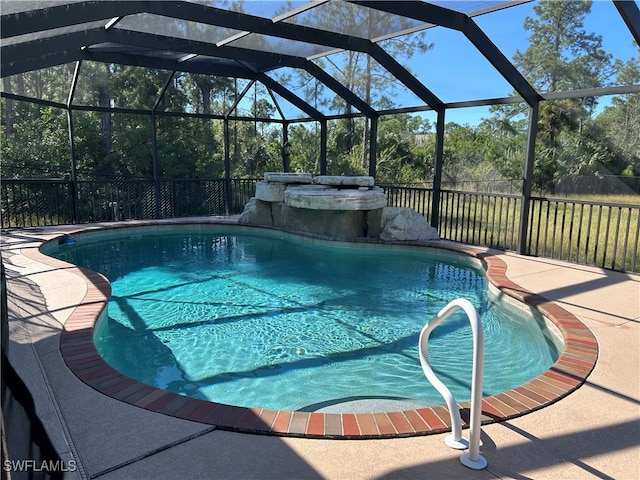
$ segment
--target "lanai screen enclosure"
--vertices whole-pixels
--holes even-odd
[[[91,200],[84,190],[100,188],[78,175],[77,118],[89,112],[129,117],[139,131],[140,117],[147,124],[152,177],[127,189],[136,193],[115,198],[113,193],[101,195],[99,210],[115,204],[131,209],[108,219],[161,217],[202,214],[201,210],[177,208],[181,198],[209,189],[218,206],[204,213],[237,213],[254,184],[233,178],[231,151],[239,140],[233,128],[241,121],[280,126],[281,170],[290,171],[290,127],[299,124],[313,124],[319,144],[314,174],[334,173],[326,139],[332,121],[361,121],[363,172],[376,177],[380,167],[379,126],[381,119],[404,114],[429,114],[433,120],[433,166],[422,188],[386,184],[390,204],[410,206],[422,212],[441,233],[441,237],[631,271],[640,271],[638,205],[568,201],[533,196],[533,177],[540,112],[548,101],[640,93],[638,81],[620,81],[613,85],[573,89],[549,89],[528,80],[503,51],[508,43],[494,41],[502,13],[531,4],[525,1],[253,1],[1,1],[3,103],[4,125],[10,126],[10,103],[26,102],[65,111],[68,136],[68,176],[59,182],[3,177],[3,227],[105,220],[98,214],[85,213]],[[490,106],[520,105],[519,114],[527,125],[526,144],[522,150],[519,191],[501,195],[470,194],[443,188],[442,179],[448,136],[444,125],[452,111]],[[198,183],[193,189],[179,190],[176,182],[163,178],[158,151],[158,127],[170,118],[215,120],[220,127],[224,168],[218,182]],[[158,73],[163,80],[154,85],[147,104],[89,94],[85,84],[96,81],[97,65],[106,65],[105,73],[127,65]],[[188,74],[209,79],[209,86],[219,79],[233,79],[232,87],[216,105],[185,102],[175,108],[179,87]],[[69,74],[57,94],[25,95],[23,75],[66,65]],[[640,10],[636,1],[608,1],[610,19],[620,23],[629,43],[640,43]],[[70,203],[66,218],[59,209],[46,220],[36,220],[38,205],[28,196],[44,198],[44,186],[66,191],[40,203]],[[444,32],[443,40],[453,47],[445,61],[430,56],[424,33]],[[615,237],[615,243],[597,252],[598,236]],[[364,74],[349,77],[355,56]],[[555,236],[570,238],[569,245],[555,244]],[[132,89],[139,80],[133,75],[123,87]],[[488,76],[476,76],[475,65],[482,65]],[[453,95],[441,86],[447,82],[458,90]],[[597,236],[584,233],[597,221]],[[470,65],[463,79],[457,73],[465,64]],[[256,176],[250,167],[246,177]]]

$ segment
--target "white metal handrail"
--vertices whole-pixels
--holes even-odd
[[[422,328],[419,340],[419,353],[421,366],[426,377],[444,398],[450,413],[452,426],[452,433],[445,438],[445,443],[453,449],[464,449],[469,448],[469,452],[462,455],[459,459],[463,465],[476,470],[484,469],[487,465],[487,461],[479,453],[482,392],[482,386],[484,366],[484,336],[479,315],[475,307],[466,299],[458,298],[450,302]],[[428,361],[428,340],[431,333],[440,323],[455,311],[460,308],[464,310],[471,324],[473,336],[473,357],[471,403],[470,436],[469,440],[462,438],[460,413],[455,398],[447,387],[437,378]]]

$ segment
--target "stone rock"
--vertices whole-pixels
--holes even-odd
[[[245,206],[243,211],[238,220],[239,223],[244,224],[262,226],[273,226],[273,219],[271,209],[271,203],[259,200],[252,196],[249,201]]]
[[[313,176],[309,173],[296,173],[274,172],[265,172],[264,177],[265,182],[274,182],[288,184],[298,183],[307,184],[311,184],[313,181]]]
[[[267,202],[284,202],[284,194],[287,184],[281,183],[261,181],[256,183],[256,187],[255,198]]]
[[[374,177],[370,176],[330,176],[325,175],[314,177],[314,184],[336,186],[359,187],[373,187],[375,182]]]
[[[380,209],[371,210],[367,212],[367,237],[374,238],[379,238],[382,230],[382,221],[384,208],[378,208]]]
[[[369,212],[361,211],[314,210],[291,207],[281,204],[273,204],[274,218],[274,226],[293,232],[310,233],[337,239],[344,240],[367,236],[368,224],[367,220]]]
[[[313,188],[319,186],[302,186],[294,188],[288,188],[285,192],[285,205],[292,207],[314,210],[375,210],[386,206],[386,196],[383,190],[378,187],[374,187],[368,190],[327,188],[323,189]]]
[[[423,240],[433,240],[440,239],[437,230],[428,223],[424,216],[410,208],[384,207],[382,215],[382,231],[379,237],[384,241],[400,241]]]
[[[334,239],[347,240],[366,237],[378,238],[381,228],[382,209],[367,211],[340,211],[303,209],[287,206],[281,202],[270,204],[273,222],[273,226],[287,231],[316,234]]]

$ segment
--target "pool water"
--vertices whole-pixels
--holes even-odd
[[[312,242],[292,237],[263,236],[220,231],[210,234],[194,233],[127,237],[93,242],[86,240],[62,246],[54,256],[105,274],[112,283],[112,297],[108,305],[108,315],[96,324],[95,342],[99,352],[115,369],[142,382],[188,396],[239,406],[308,411],[333,407],[364,399],[392,408],[442,405],[442,398],[426,379],[419,364],[418,339],[421,328],[449,301],[461,297],[470,300],[480,312],[485,334],[485,362],[484,395],[492,395],[522,385],[548,369],[558,356],[558,349],[545,333],[544,322],[514,308],[496,304],[489,298],[484,273],[461,260],[415,250]],[[433,369],[460,402],[470,399],[472,351],[471,327],[461,311],[448,318],[431,335],[428,352]]]

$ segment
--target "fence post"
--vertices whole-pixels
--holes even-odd
[[[526,157],[522,190],[522,199],[518,241],[517,248],[517,253],[521,255],[525,255],[529,253],[527,246],[528,228],[533,178],[533,173],[535,157],[535,148],[539,108],[539,102],[534,102],[531,106],[530,110],[528,131]]]

